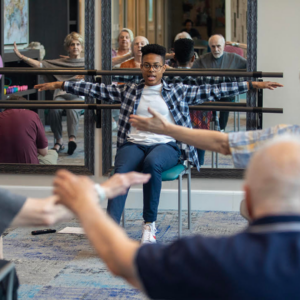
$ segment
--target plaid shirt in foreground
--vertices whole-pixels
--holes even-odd
[[[276,126],[261,130],[240,132],[233,132],[228,134],[229,141],[229,145],[235,168],[246,168],[252,155],[261,147],[268,142],[277,137],[281,135],[287,134],[296,135],[300,136],[300,125],[286,125],[282,124]]]
[[[241,94],[247,92],[247,82],[238,82],[223,83],[216,85],[187,86],[181,83],[177,84],[168,84],[162,79],[163,86],[162,89],[162,96],[172,115],[176,124],[182,126],[192,128],[188,105],[198,105],[206,101],[213,101],[225,97]],[[120,147],[127,139],[127,134],[130,128],[129,118],[131,114],[136,114],[137,108],[139,104],[144,86],[144,82],[140,82],[139,84],[131,83],[116,86],[114,85],[96,84],[84,82],[71,82],[66,81],[64,85],[64,90],[68,93],[84,96],[88,96],[94,98],[105,101],[111,104],[121,103],[121,106],[118,125],[118,136],[117,147]],[[199,171],[200,167],[197,154],[194,147],[177,142],[179,148],[184,151],[181,159],[188,159],[192,164],[196,166]]]

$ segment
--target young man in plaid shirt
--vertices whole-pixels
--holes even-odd
[[[247,92],[251,88],[266,88],[273,89],[280,84],[269,82],[230,82],[213,85],[206,84],[198,86],[190,86],[180,83],[168,85],[162,78],[166,69],[165,60],[166,49],[159,45],[151,44],[142,47],[142,61],[141,68],[143,79],[139,84],[133,83],[118,86],[83,82],[55,82],[34,86],[40,90],[55,89],[60,88],[71,94],[93,97],[113,104],[121,103],[120,115],[118,126],[118,148],[115,160],[115,173],[124,173],[132,171],[138,171],[151,174],[151,179],[143,187],[144,204],[143,215],[144,221],[143,226],[142,243],[156,243],[155,231],[155,224],[161,188],[161,173],[177,164],[179,160],[188,159],[199,171],[200,167],[196,151],[193,146],[183,144],[168,136],[155,134],[145,131],[140,131],[130,126],[129,119],[131,114],[147,117],[151,116],[148,112],[149,105],[159,112],[171,123],[182,126],[192,128],[188,106],[200,104],[206,101],[211,101]],[[110,216],[119,224],[124,207],[127,194],[109,200],[107,210]]]

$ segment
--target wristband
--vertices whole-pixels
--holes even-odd
[[[249,85],[249,90],[253,90],[254,88],[252,82],[253,81],[248,81]]]
[[[63,91],[64,89],[65,81],[63,81],[61,88]]]
[[[99,198],[99,202],[106,200],[107,196],[106,198],[106,193],[104,189],[100,186],[102,185],[96,184],[94,186]]]

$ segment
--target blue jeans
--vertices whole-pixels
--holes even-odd
[[[197,151],[199,162],[200,165],[202,166],[204,164],[205,150],[200,149],[196,149]]]
[[[118,149],[115,160],[115,173],[126,173],[132,171],[136,171],[151,174],[151,178],[147,183],[143,185],[143,202],[144,206],[143,211],[143,217],[145,222],[152,222],[156,221],[161,188],[161,173],[164,171],[169,169],[177,164],[180,156],[180,151],[176,143],[172,142],[165,144],[158,144],[151,146],[147,146],[126,142]],[[108,201],[107,212],[117,223],[120,223],[121,216],[124,208],[128,192],[125,195],[119,196]]]

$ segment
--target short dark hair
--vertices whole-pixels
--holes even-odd
[[[177,60],[179,64],[184,64],[189,62],[193,56],[194,54],[194,41],[190,39],[185,38],[183,39],[179,39],[174,42],[174,49],[176,60]]]
[[[166,48],[160,45],[156,44],[149,44],[141,48],[142,54],[142,59],[145,55],[152,54],[156,54],[161,56],[163,60],[163,64],[165,62]]]
[[[185,26],[186,24],[190,22],[192,25],[193,27],[193,21],[190,19],[186,19],[183,25]]]

